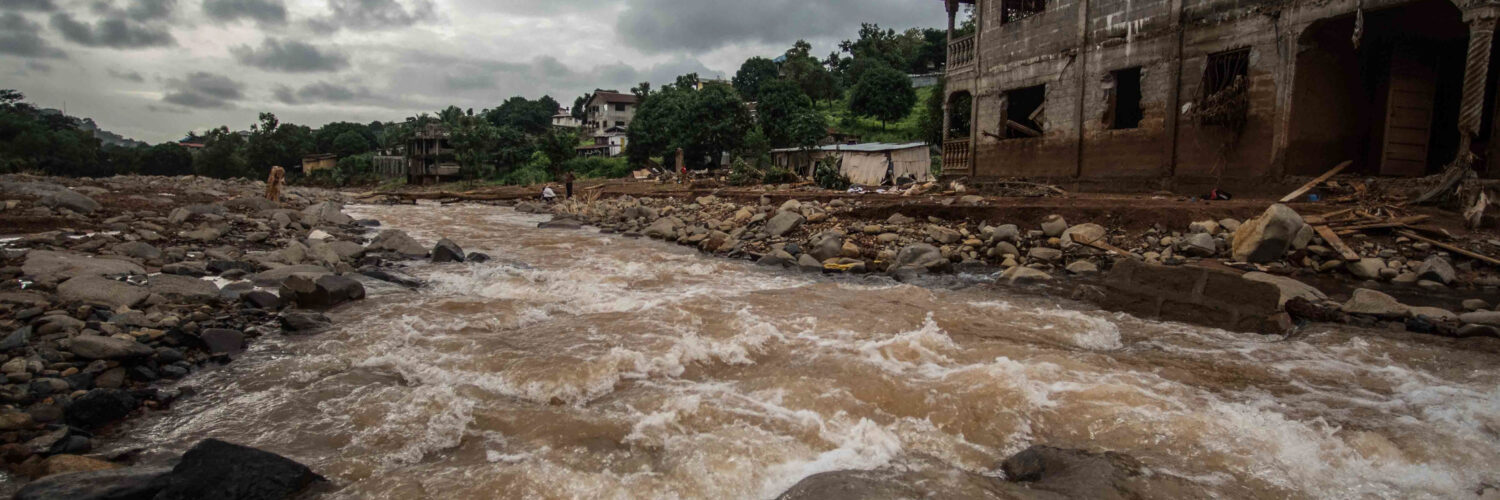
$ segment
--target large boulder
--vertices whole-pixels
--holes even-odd
[[[890,474],[879,471],[856,471],[850,470],[819,473],[805,478],[777,497],[777,500],[900,500],[922,498],[925,496],[915,486]]]
[[[843,252],[844,240],[844,234],[837,232],[824,232],[816,236],[808,242],[808,246],[806,254],[817,260],[820,263],[832,259],[840,257]]]
[[[66,350],[84,359],[93,360],[126,360],[149,357],[155,352],[152,348],[144,344],[131,340],[94,335],[81,335],[68,340]]]
[[[79,276],[65,281],[57,287],[58,297],[65,302],[78,302],[107,305],[112,308],[136,306],[148,298],[151,293],[149,289],[119,281],[93,276]]]
[[[283,281],[280,287],[280,296],[283,302],[305,308],[320,309],[330,308],[351,301],[365,298],[365,288],[360,282],[350,278],[331,274],[323,275],[295,274]]]
[[[73,401],[65,408],[67,424],[84,429],[94,429],[125,418],[140,405],[140,401],[124,390],[116,389],[93,389]]]
[[[465,262],[465,255],[462,249],[454,242],[445,238],[437,242],[431,253],[432,262],[438,263],[451,262]]]
[[[52,278],[61,281],[78,276],[97,276],[121,274],[145,274],[145,269],[133,262],[116,258],[96,258],[83,254],[38,250],[28,251],[21,269],[24,275],[40,279]]]
[[[61,474],[47,477],[28,483],[15,494],[14,500],[112,500],[149,499],[163,487],[166,474],[170,472],[169,467],[153,468],[130,468]]]
[[[159,500],[234,499],[249,500],[275,500],[291,498],[309,486],[324,479],[302,464],[276,454],[209,438],[188,450],[166,478],[164,487],[152,498]]]
[[[1294,239],[1305,223],[1299,214],[1283,204],[1274,204],[1260,216],[1243,223],[1234,234],[1232,252],[1234,260],[1261,263],[1274,261],[1283,257],[1291,246]]]
[[[346,225],[352,223],[354,220],[342,212],[343,206],[336,202],[329,201],[310,206],[303,210],[301,219],[304,225],[311,227],[321,224],[336,225]]]
[[[1423,262],[1417,272],[1419,279],[1441,283],[1445,285],[1451,284],[1456,278],[1456,271],[1448,261],[1437,255],[1432,255]]]
[[[645,235],[652,238],[671,240],[678,238],[678,232],[683,223],[672,217],[665,217],[655,221],[641,232]]]
[[[789,211],[779,211],[776,215],[767,221],[763,229],[765,234],[772,237],[780,237],[801,226],[806,220],[804,216],[795,212]]]
[[[185,303],[208,303],[219,299],[219,287],[212,282],[192,277],[168,274],[160,274],[149,278],[147,289],[152,292],[174,301]]]
[[[244,333],[237,330],[218,328],[211,328],[201,331],[199,337],[209,352],[215,354],[236,354],[244,351]]]
[[[46,194],[41,198],[40,203],[45,206],[55,208],[65,208],[78,213],[89,214],[102,207],[98,202],[87,196],[68,189],[63,189]]]
[[[1142,472],[1143,466],[1131,457],[1111,452],[1099,453],[1037,445],[1008,458],[1001,463],[999,469],[1005,474],[1005,480],[1014,483],[1023,483],[1027,486],[1025,498],[1055,498],[1036,494],[1038,491],[1061,495],[1057,498],[1121,499],[1150,497],[1144,494],[1151,489],[1143,484],[1146,478]]]
[[[428,250],[403,231],[393,229],[389,229],[381,232],[370,244],[367,249],[377,251],[383,251],[396,254],[410,258],[419,258],[428,256]]]
[[[161,258],[162,252],[151,244],[140,241],[122,243],[114,247],[115,253],[126,256],[145,260],[149,260]]]

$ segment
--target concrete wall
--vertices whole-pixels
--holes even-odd
[[[1110,290],[1096,299],[1100,306],[1112,310],[1125,312],[1146,318],[1189,323],[1240,331],[1270,334],[1284,334],[1291,327],[1290,318],[1280,311],[1279,301],[1281,293],[1278,287],[1268,283],[1247,280],[1230,271],[1191,266],[1159,266],[1128,259],[1117,263],[1106,278],[1105,286]]]

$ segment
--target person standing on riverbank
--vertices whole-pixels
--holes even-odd
[[[566,172],[564,177],[565,187],[565,199],[571,200],[574,195],[575,174],[571,171]]]
[[[273,166],[268,177],[265,195],[267,199],[278,203],[281,196],[281,189],[285,182],[285,170],[280,166]]]

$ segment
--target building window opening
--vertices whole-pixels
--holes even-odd
[[[968,91],[962,91],[949,96],[949,118],[948,139],[968,139],[971,134],[972,96]]]
[[[1135,67],[1111,72],[1104,82],[1104,88],[1108,102],[1108,110],[1105,119],[1111,129],[1133,129],[1138,128],[1143,117],[1143,112],[1141,106],[1141,67]]]
[[[1040,137],[1044,129],[1045,97],[1045,85],[1042,85],[1009,91],[1005,93],[1005,110],[1002,114],[1001,125],[1002,132],[1001,139],[1016,139]]]
[[[1238,130],[1243,127],[1247,118],[1249,105],[1248,92],[1248,75],[1250,48],[1244,48],[1209,55],[1200,91],[1201,95],[1198,113],[1200,123],[1206,125],[1219,125]]]
[[[1002,24],[1019,21],[1043,12],[1046,10],[1046,0],[1010,0],[1002,3]]]
[[[626,111],[626,105],[624,104],[615,104],[614,107],[615,111],[619,111],[621,112]]]

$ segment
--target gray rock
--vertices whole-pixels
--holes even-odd
[[[78,302],[107,305],[112,308],[122,307],[133,307],[144,301],[152,293],[146,288],[122,282],[94,276],[80,276],[68,280],[59,285],[57,289],[59,298],[65,302]]]
[[[32,331],[31,327],[28,326],[17,329],[3,339],[0,339],[0,352],[3,352],[18,348],[25,347],[30,340]]]
[[[39,278],[51,278],[60,281],[79,276],[97,276],[121,274],[145,274],[145,270],[140,266],[127,260],[106,258],[96,258],[83,254],[38,250],[33,250],[27,253],[22,269],[24,275]]]
[[[1429,320],[1442,322],[1459,320],[1459,315],[1451,311],[1442,308],[1432,307],[1410,307],[1409,314],[1413,317],[1424,318]]]
[[[993,228],[991,233],[987,239],[993,241],[997,241],[1014,243],[1018,241],[1020,236],[1020,231],[1017,225],[1011,224],[1005,224]]]
[[[351,301],[363,299],[366,293],[364,287],[360,282],[346,277],[329,274],[322,275],[294,274],[282,282],[279,295],[284,303],[297,305],[304,308],[321,309],[330,308]]]
[[[462,249],[454,242],[445,237],[437,242],[431,253],[432,261],[436,263],[455,262],[465,262],[465,255]]]
[[[797,263],[799,268],[805,271],[811,271],[815,272],[823,270],[823,265],[821,261],[809,254],[805,253],[798,257]]]
[[[1064,231],[1061,236],[1062,246],[1065,249],[1070,248],[1076,244],[1089,243],[1101,240],[1106,235],[1106,230],[1103,226],[1093,223],[1086,223],[1073,226]]]
[[[244,351],[244,333],[236,330],[217,328],[210,328],[201,332],[199,336],[210,353],[217,354],[236,354]]]
[[[325,314],[309,311],[285,311],[278,317],[283,329],[291,333],[304,335],[318,332],[332,326],[332,321]]]
[[[1461,338],[1482,337],[1500,337],[1500,327],[1490,325],[1474,324],[1465,324],[1456,331],[1456,335]]]
[[[346,225],[351,224],[353,220],[342,212],[342,205],[335,202],[330,201],[310,206],[303,210],[301,219],[304,225],[310,227],[322,224],[335,225]]]
[[[1065,219],[1060,215],[1053,214],[1046,217],[1042,222],[1041,227],[1044,234],[1049,237],[1058,237],[1062,235],[1065,230],[1069,227]]]
[[[806,221],[805,217],[800,214],[789,211],[779,211],[776,215],[767,221],[764,228],[764,233],[769,236],[774,237],[780,237],[802,225]]]
[[[942,245],[948,245],[956,243],[964,237],[960,232],[942,226],[934,225],[929,225],[926,229],[926,235],[934,241]]]
[[[1233,259],[1240,261],[1262,263],[1281,259],[1290,247],[1297,234],[1305,224],[1300,215],[1285,205],[1275,204],[1260,216],[1245,222],[1233,235]]]
[[[1409,307],[1400,303],[1395,299],[1381,292],[1362,288],[1354,290],[1352,298],[1342,306],[1343,312],[1351,314],[1361,314],[1387,318],[1398,318],[1407,316],[1410,311]]]
[[[906,246],[899,251],[892,266],[892,269],[921,269],[934,271],[946,268],[949,264],[948,259],[944,258],[941,251],[937,248],[931,245],[923,243],[919,243]]]
[[[164,467],[133,467],[117,469],[66,473],[49,476],[29,483],[15,494],[14,500],[109,500],[148,499],[161,489],[165,478],[171,469]]]
[[[159,259],[162,255],[161,251],[148,243],[139,241],[122,243],[114,247],[114,251],[118,254],[145,260]]]
[[[174,301],[189,303],[208,303],[219,299],[219,288],[213,282],[186,276],[167,274],[160,274],[149,278],[147,288],[151,293],[155,293]]]
[[[1448,261],[1437,255],[1432,255],[1425,260],[1418,269],[1417,273],[1420,280],[1427,280],[1449,285],[1456,279],[1456,271]]]
[[[1209,233],[1203,232],[1196,232],[1189,235],[1182,239],[1178,246],[1180,251],[1184,254],[1193,257],[1212,257],[1217,251],[1217,244],[1214,238]]]
[[[1061,260],[1063,256],[1063,252],[1057,249],[1045,247],[1032,247],[1028,253],[1029,258],[1045,262],[1057,262]]]
[[[1464,310],[1470,312],[1488,309],[1491,307],[1489,303],[1482,299],[1467,299],[1462,302],[1462,306]]]
[[[1099,272],[1098,266],[1092,262],[1085,260],[1079,260],[1067,265],[1066,270],[1070,273],[1076,275],[1091,275]]]
[[[399,230],[388,229],[381,232],[368,246],[368,250],[385,251],[409,258],[420,258],[428,256],[428,250],[404,232]]]
[[[1307,248],[1316,234],[1312,226],[1304,224],[1297,232],[1292,241],[1291,248],[1299,250]]]
[[[784,250],[775,250],[761,257],[757,262],[757,265],[777,267],[787,267],[792,265],[797,262],[797,258]]]
[[[184,232],[180,234],[181,237],[200,242],[209,242],[221,237],[223,233],[218,228],[210,226]]]
[[[1467,313],[1460,315],[1459,319],[1465,323],[1500,327],[1500,312],[1494,311],[1477,311]]]
[[[824,232],[813,237],[808,244],[809,247],[806,252],[819,263],[819,267],[821,267],[821,262],[840,257],[842,252],[845,239],[843,233],[833,232]]]
[[[1250,272],[1241,277],[1247,280],[1269,283],[1277,286],[1281,293],[1278,306],[1284,306],[1290,300],[1294,298],[1301,298],[1316,303],[1327,300],[1327,296],[1317,288],[1290,277],[1273,275],[1261,272]]]
[[[1053,279],[1051,275],[1043,271],[1023,266],[1016,266],[1006,270],[1001,274],[1001,278],[1006,280],[1013,284],[1019,283],[1051,281]]]
[[[40,203],[44,206],[55,208],[66,208],[72,211],[84,214],[89,214],[102,207],[97,201],[89,197],[68,189],[61,190],[52,192],[45,195],[41,198]]]
[[[132,340],[127,340],[111,337],[84,335],[70,339],[66,348],[70,352],[83,358],[93,360],[124,360],[148,357],[154,354],[154,350],[148,346]]]
[[[1190,223],[1189,228],[1189,234],[1200,233],[1205,233],[1211,235],[1217,234],[1221,228],[1217,221],[1210,220],[1203,221],[1198,221]]]
[[[311,274],[315,275],[332,274],[329,270],[321,266],[311,265],[297,265],[295,266],[287,266],[260,272],[250,276],[248,279],[258,286],[276,286],[289,277],[296,274]]]
[[[1385,267],[1385,262],[1377,258],[1365,258],[1355,262],[1351,262],[1346,265],[1346,269],[1353,275],[1358,278],[1365,280],[1377,280],[1381,279],[1381,272]]]
[[[672,240],[678,238],[678,233],[683,224],[678,220],[672,217],[665,217],[655,221],[641,232],[648,237],[667,240]]]

